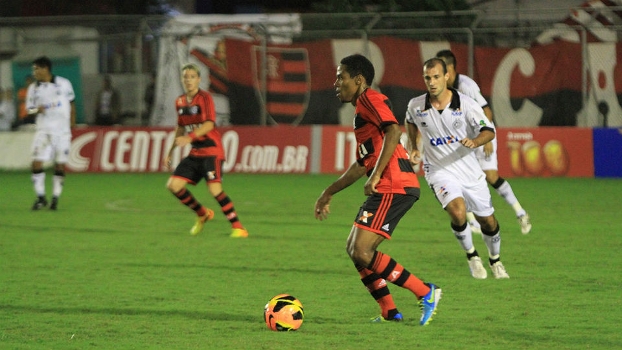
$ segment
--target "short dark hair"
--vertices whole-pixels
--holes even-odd
[[[33,61],[32,64],[37,66],[40,67],[45,67],[49,69],[51,72],[52,67],[52,63],[50,59],[46,56],[41,56]]]
[[[438,64],[439,64],[442,66],[443,70],[443,74],[445,74],[447,73],[447,69],[445,61],[444,62],[441,58],[435,57],[434,58],[428,59],[424,64],[424,69],[428,69],[432,68]]]
[[[443,59],[448,65],[453,65],[455,69],[456,67],[456,58],[452,51],[448,50],[442,50],[438,52],[437,51],[436,57],[439,58]]]
[[[375,71],[372,63],[365,56],[358,54],[354,54],[343,58],[339,63],[346,66],[345,70],[349,73],[352,78],[360,74],[365,78],[367,84],[371,85],[373,81],[375,75]]]

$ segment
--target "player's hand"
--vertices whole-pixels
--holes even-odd
[[[376,186],[379,182],[380,180],[380,176],[373,173],[368,179],[365,184],[364,187],[364,195],[369,196],[375,193],[377,193]]]
[[[179,136],[175,138],[175,145],[179,147],[183,147],[192,142],[192,138],[190,136],[182,135],[184,136]]]
[[[330,212],[330,201],[332,196],[328,195],[327,195],[324,191],[318,199],[317,199],[315,204],[314,211],[315,218],[321,221],[327,218],[327,217]]]
[[[421,154],[420,150],[413,150],[410,152],[410,156],[409,158],[411,165],[415,166],[421,163]]]
[[[464,146],[468,148],[477,148],[478,146],[473,140],[468,138],[463,138],[465,139],[460,140],[460,143]]]
[[[172,166],[172,160],[171,156],[166,156],[163,160],[163,165],[166,169],[170,170],[172,169],[171,164]]]
[[[492,142],[487,142],[489,143],[484,144],[483,148],[486,157],[490,157],[493,153],[494,149]]]

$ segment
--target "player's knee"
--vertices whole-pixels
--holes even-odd
[[[352,244],[347,246],[347,252],[353,262],[362,266],[368,266],[370,263],[374,253],[373,251],[360,247],[359,248],[356,244]]]
[[[170,192],[175,193],[179,192],[183,186],[180,186],[173,181],[171,180],[169,180],[166,185],[166,187]]]
[[[480,222],[482,233],[486,235],[493,236],[497,233],[499,232],[500,228],[498,223],[494,216],[484,217]]]

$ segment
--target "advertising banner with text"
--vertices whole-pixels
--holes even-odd
[[[356,141],[351,127],[331,126],[285,126],[271,127],[243,126],[221,129],[222,139],[227,160],[223,163],[223,171],[233,173],[330,173],[339,174],[345,171],[356,158]],[[499,173],[504,177],[548,177],[553,176],[594,177],[594,152],[591,128],[542,127],[538,128],[497,128]],[[157,172],[168,171],[162,164],[163,157],[169,150],[174,139],[174,130],[170,128],[91,128],[75,129],[69,160],[68,169],[75,172]],[[188,145],[183,149],[176,148],[173,154],[173,166],[177,165],[189,150]]]
[[[173,128],[105,128],[91,127],[93,128],[75,129],[69,158],[68,169],[75,172],[152,172],[167,171],[162,162],[163,158],[169,151],[174,140],[175,133]],[[270,127],[248,127],[224,128],[220,129],[227,159],[223,164],[223,172],[264,173],[302,173],[309,172],[311,135],[311,127],[299,128],[290,126]],[[189,145],[181,149],[175,147],[172,165],[176,166],[189,151]]]

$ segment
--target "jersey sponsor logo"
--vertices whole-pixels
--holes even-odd
[[[426,111],[422,111],[418,109],[415,112],[415,116],[418,117],[425,118],[423,117],[428,117],[429,115],[430,114]]]
[[[177,112],[179,113],[177,114],[181,116],[184,115],[195,115],[200,114],[200,106],[196,105],[193,105],[189,106],[184,106],[179,108]]]
[[[42,104],[43,109],[51,109],[57,107],[59,107],[63,105],[61,101],[53,101],[48,103]]]
[[[198,124],[189,124],[184,126],[186,133],[189,133],[196,129],[198,129],[202,124],[200,123]]]
[[[429,143],[433,146],[451,145],[460,141],[460,139],[455,136],[451,135],[442,137],[435,138],[431,138]]]
[[[375,213],[370,213],[366,211],[363,211],[362,215],[359,217],[358,221],[365,223],[368,223],[367,219],[372,217],[374,214]]]

